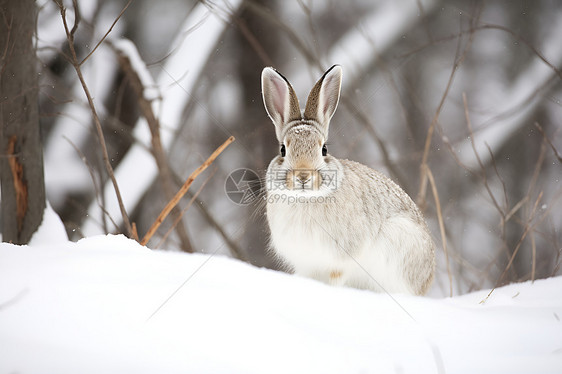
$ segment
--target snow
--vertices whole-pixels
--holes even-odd
[[[27,247],[0,243],[0,372],[43,373],[108,373],[115,372],[156,373],[395,373],[562,373],[562,277],[511,285],[496,289],[484,304],[480,304],[487,294],[487,290],[452,298],[438,299],[400,295],[389,295],[325,285],[315,281],[271,270],[257,268],[245,263],[213,254],[190,254],[151,250],[121,235],[93,236],[76,242],[49,241],[47,235]],[[55,216],[48,215],[43,229],[57,227]]]
[[[113,42],[114,47],[119,51],[119,53],[127,57],[131,64],[132,69],[135,71],[140,81],[143,88],[143,97],[147,100],[156,100],[160,95],[152,76],[148,70],[146,64],[142,59],[135,45],[130,39],[121,38]]]
[[[42,222],[38,229],[33,235],[29,243],[32,246],[36,245],[55,244],[67,242],[68,238],[64,225],[60,218],[52,208],[49,202],[47,200],[45,210],[44,210]]]

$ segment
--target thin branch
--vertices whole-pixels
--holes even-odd
[[[434,45],[448,42],[454,40],[463,35],[468,34],[472,34],[479,31],[492,30],[499,30],[510,34],[517,42],[521,42],[528,48],[552,70],[558,77],[562,79],[562,72],[556,66],[549,62],[543,54],[530,42],[512,30],[504,26],[493,24],[481,24],[483,25],[474,26],[457,34],[447,36],[430,42],[406,53],[399,55],[398,58],[406,58],[412,55],[419,53],[429,47],[433,47]],[[474,22],[475,25],[478,22]]]
[[[505,214],[497,201],[490,188],[488,182],[486,173],[485,168],[477,151],[474,141],[474,136],[471,123],[470,118],[468,111],[468,107],[466,95],[463,91],[462,97],[463,95],[463,102],[465,114],[465,118],[467,123],[471,143],[474,153],[482,172],[482,176],[485,187],[493,203],[497,210],[500,214],[503,220],[505,218]]]
[[[470,30],[472,32],[480,30],[492,29],[493,30],[500,30],[505,32],[511,35],[515,39],[524,44],[541,60],[551,69],[553,70],[560,79],[562,79],[562,72],[555,66],[547,60],[544,56],[532,43],[528,41],[520,35],[508,28],[504,26],[493,24],[484,24],[479,26],[475,27]]]
[[[197,176],[201,174],[207,167],[211,165],[214,161],[224,150],[224,149],[234,141],[234,137],[231,136],[209,156],[209,158],[191,174],[174,197],[166,206],[159,215],[156,220],[146,233],[140,243],[142,245],[146,245],[147,243],[170,212],[177,204],[186,193]]]
[[[453,284],[452,275],[450,267],[449,260],[446,235],[440,202],[434,178],[432,173],[428,166],[425,166],[428,168],[427,173],[430,185],[431,185],[432,191],[434,197],[439,225],[445,258],[447,267],[447,271],[449,280],[450,293],[449,297],[453,297]]]
[[[79,24],[81,20],[81,14],[79,9],[77,0],[72,0],[74,11],[74,24],[72,29],[70,32],[70,33],[73,38],[78,28]]]
[[[460,51],[462,38],[461,40],[462,31],[458,36],[457,50],[455,56],[455,60],[444,92],[439,103],[432,120],[427,133],[422,160],[420,167],[420,184],[417,199],[416,199],[419,206],[423,209],[425,202],[425,198],[427,186],[427,167],[430,148],[434,131],[437,125],[438,119],[442,110],[455,76],[458,69],[465,59],[472,44],[474,33],[469,34],[469,39],[461,54]]]
[[[392,176],[400,186],[406,186],[406,180],[391,160],[388,150],[384,142],[377,133],[374,126],[371,122],[366,114],[347,96],[343,96],[340,100],[347,108],[352,116],[356,118],[375,142],[380,150],[382,155],[384,165],[385,165]]]
[[[543,195],[542,190],[535,202],[535,203],[528,219],[527,224],[524,231],[515,248],[512,254],[506,267],[496,282],[495,286],[491,289],[487,296],[479,303],[484,304],[492,294],[495,289],[500,285],[500,283],[507,272],[511,267],[516,256],[524,240],[529,233],[534,229],[534,225],[530,225],[530,222],[534,219],[535,213],[539,203],[541,200]]]
[[[108,36],[111,32],[116,24],[122,16],[132,2],[132,0],[129,0],[125,6],[117,17],[112,24],[108,30],[102,38],[96,45],[93,49],[79,64],[80,66],[84,64],[97,49],[104,41]]]
[[[552,142],[546,134],[541,125],[537,122],[534,123],[534,124],[542,135],[543,135],[544,139],[549,145],[553,151],[555,155],[555,156],[558,160],[558,162],[562,164],[562,157]]]
[[[174,229],[180,222],[183,216],[192,205],[195,201],[204,188],[214,175],[218,169],[216,167],[207,178],[203,182],[199,188],[196,192],[190,199],[186,207],[182,209],[178,217],[175,218],[171,226],[168,230],[162,237],[158,244],[157,244],[155,248],[160,248]]]
[[[108,216],[117,231],[120,228],[117,224],[109,214],[100,200],[100,196],[103,196],[97,182],[96,181],[94,169],[87,159],[83,152],[79,149],[77,145],[73,143],[70,139],[64,136],[64,138],[74,149],[80,158],[87,168],[94,186],[95,192],[95,199],[99,207],[106,216]],[[104,219],[104,229],[107,233],[107,226]]]
[[[207,221],[218,233],[222,237],[228,248],[232,256],[242,261],[249,262],[243,251],[238,244],[236,240],[232,239],[226,231],[210,212],[205,203],[196,196],[189,191],[187,191],[186,196],[190,198],[194,198],[195,207],[196,206]],[[177,174],[173,175],[175,181],[179,184],[184,183]]]
[[[89,106],[92,113],[99,142],[102,149],[102,155],[104,164],[113,185],[127,233],[128,237],[133,237],[133,232],[121,195],[110,161],[101,124],[90,92],[83,76],[74,45],[74,34],[69,30],[66,18],[66,9],[61,2],[56,1],[59,7],[71,54],[71,62],[77,74],[88,101]]]
[[[493,151],[487,143],[485,143],[486,146],[489,153],[491,162],[495,173],[502,186],[504,197],[505,210],[509,209],[509,204],[507,188],[505,183],[499,172]],[[471,139],[473,140],[475,136],[471,135]]]
[[[535,281],[536,267],[536,245],[534,232],[531,232],[530,236],[531,242],[532,258],[532,262],[531,267],[532,265],[531,276],[531,281],[533,282]]]
[[[203,204],[204,203],[197,198],[195,200],[197,207],[211,226],[216,229],[219,234],[223,239],[228,247],[230,252],[232,256],[240,260],[244,261],[249,262],[247,256],[244,255],[244,252],[238,244],[234,239],[230,237],[226,231],[213,216],[209,211],[209,209]],[[188,191],[187,195],[190,196],[190,192]]]
[[[320,68],[320,64],[316,56],[312,53],[310,49],[302,40],[294,30],[286,24],[269,9],[267,7],[250,0],[245,2],[245,4],[251,12],[269,22],[272,27],[275,27],[283,32],[290,39],[293,44],[301,53],[310,64]]]
[[[507,223],[515,214],[529,199],[529,194],[528,194],[521,199],[505,216],[505,222]]]
[[[269,66],[274,66],[274,62],[256,37],[249,28],[245,20],[238,16],[234,15],[232,17],[233,22],[237,25],[243,36],[248,42],[251,47],[256,53],[264,65]]]

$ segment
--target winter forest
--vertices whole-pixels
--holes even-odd
[[[49,0],[1,1],[0,24],[1,139],[2,241],[27,245],[40,224],[53,210],[64,224],[64,237],[73,242],[98,235],[121,234],[153,249],[235,258],[254,267],[281,270],[280,264],[268,251],[268,232],[263,199],[266,165],[280,152],[275,130],[264,108],[259,77],[263,68],[271,65],[289,79],[302,101],[319,76],[334,63],[344,68],[341,100],[330,125],[329,150],[334,157],[358,161],[393,178],[418,205],[427,220],[436,248],[436,275],[429,298],[443,298],[561,275],[562,233],[562,5],[558,1],[322,0]],[[11,181],[22,156],[29,219],[22,216],[17,183]],[[159,227],[154,227],[168,203],[186,186],[190,186]],[[27,78],[13,88],[5,77],[11,74]]]

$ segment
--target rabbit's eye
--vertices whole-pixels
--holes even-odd
[[[281,147],[280,151],[281,157],[285,157],[286,153],[285,145],[281,145]]]
[[[327,156],[328,148],[327,150],[327,146],[325,143],[322,148],[322,156]]]

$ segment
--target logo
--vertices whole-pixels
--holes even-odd
[[[284,191],[288,190],[313,191],[320,189],[330,191],[336,191],[338,188],[338,170],[324,169],[320,170],[310,169],[294,169],[288,170],[279,168],[270,170],[267,175],[266,184],[268,191]]]
[[[247,205],[252,203],[258,199],[261,189],[261,183],[258,175],[251,169],[242,168],[235,170],[229,174],[225,181],[225,192],[229,199],[236,204],[241,205]]]

